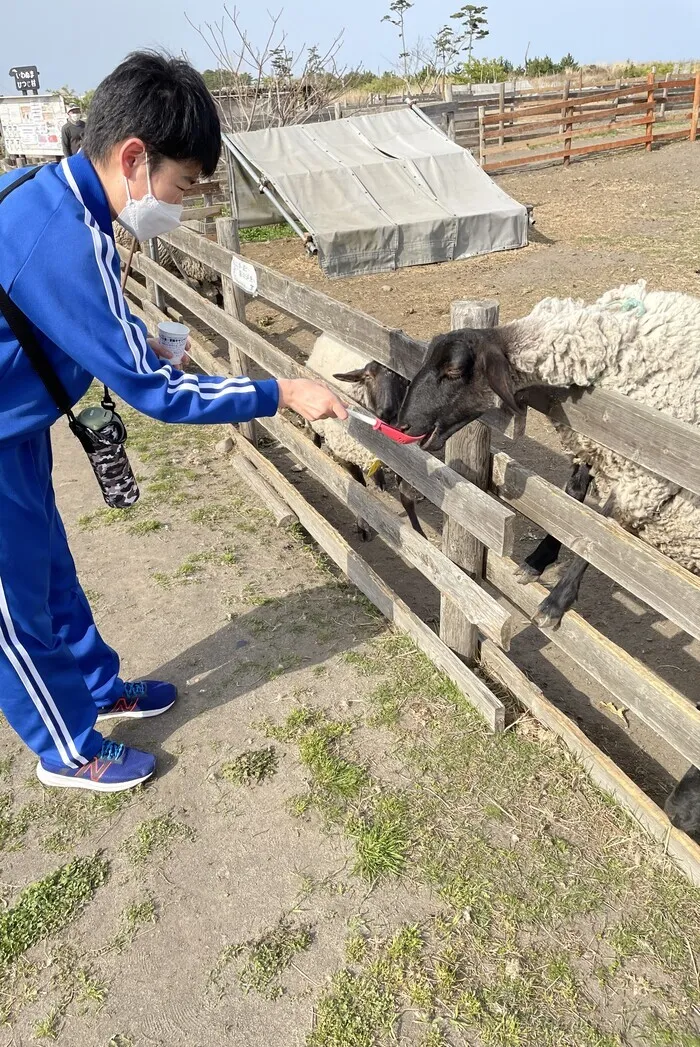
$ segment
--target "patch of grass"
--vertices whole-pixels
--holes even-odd
[[[53,1007],[47,1015],[34,1025],[34,1034],[37,1039],[43,1039],[56,1040],[58,1036],[64,1017],[61,1009],[57,1007]]]
[[[169,813],[143,822],[138,826],[133,836],[122,845],[125,852],[132,863],[137,866],[141,866],[156,856],[163,858],[169,857],[172,852],[173,845],[179,841],[194,841],[195,833],[193,829],[183,823],[175,821]]]
[[[352,873],[372,882],[388,875],[397,876],[404,871],[412,836],[412,832],[407,801],[402,797],[389,794],[378,798],[367,813],[350,819],[346,826],[346,830],[355,843],[356,858]]]
[[[156,532],[162,529],[164,525],[161,521],[151,518],[147,518],[134,521],[128,528],[129,533],[140,536]]]
[[[113,944],[116,949],[120,951],[133,942],[141,928],[149,924],[155,924],[159,918],[155,902],[149,894],[142,898],[133,902],[122,911],[121,918],[122,928],[115,937]]]
[[[69,795],[59,790],[45,790],[40,801],[33,801],[26,806],[32,826],[49,829],[49,833],[41,838],[41,845],[43,849],[52,853],[62,853],[71,849],[76,841],[90,835],[101,823],[135,801],[142,790],[136,790],[110,794]]]
[[[77,858],[24,889],[11,907],[0,914],[0,968],[18,958],[29,948],[66,927],[80,912],[107,878],[108,865],[100,853],[90,856]]]
[[[260,784],[273,776],[277,772],[278,760],[277,752],[273,746],[260,749],[244,752],[230,762],[223,765],[220,772],[225,779],[235,785],[243,785]]]
[[[371,957],[364,970],[343,969],[335,974],[328,989],[323,992],[316,1009],[316,1026],[307,1039],[307,1047],[370,1047],[395,1041],[393,1037],[400,1013],[402,995],[406,996],[406,987],[411,981],[423,947],[421,936],[416,925],[402,928]]]
[[[296,235],[287,222],[282,222],[269,225],[244,228],[239,229],[239,235],[241,243],[258,242],[265,242],[274,240],[292,238]]]
[[[240,500],[235,500],[226,504],[209,503],[192,511],[189,515],[190,521],[196,524],[205,525],[212,528],[219,528],[221,524],[230,519],[234,512],[240,508],[241,504]]]
[[[0,852],[4,850],[11,851],[20,849],[25,835],[32,822],[32,805],[25,805],[17,810],[13,809],[12,795],[6,792],[0,794]]]
[[[283,995],[284,991],[280,980],[282,975],[293,963],[295,956],[309,949],[314,938],[310,927],[291,922],[287,917],[282,917],[275,927],[265,932],[260,938],[230,947],[223,952],[211,979],[219,983],[221,974],[226,965],[235,960],[243,960],[237,979],[246,993],[254,991],[266,999],[273,1000]]]
[[[263,593],[259,584],[250,582],[245,585],[241,593],[241,599],[243,602],[253,606],[262,606],[276,602],[276,598]]]

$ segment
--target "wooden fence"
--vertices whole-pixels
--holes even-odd
[[[662,811],[529,680],[508,654],[515,607],[531,619],[546,591],[538,584],[518,585],[513,554],[514,528],[518,512],[585,557],[601,572],[693,637],[700,638],[700,579],[531,471],[510,454],[491,452],[489,426],[477,421],[448,441],[444,463],[414,446],[401,446],[350,420],[350,431],[362,444],[416,488],[445,515],[441,547],[417,534],[383,498],[358,483],[283,414],[237,431],[235,442],[240,470],[259,492],[272,491],[278,518],[294,516],[359,589],[454,681],[495,732],[505,729],[505,708],[488,680],[497,680],[580,757],[591,775],[633,813],[667,847],[694,882],[700,884],[700,850],[685,835],[672,828]],[[134,257],[135,270],[146,283],[130,277],[126,288],[135,313],[151,323],[187,310],[228,342],[228,357],[200,336],[194,339],[192,357],[206,373],[228,375],[252,368],[281,377],[308,376],[308,370],[245,322],[244,297],[230,281],[232,262],[246,264],[262,301],[313,329],[325,331],[410,378],[424,357],[425,344],[319,292],[235,253],[235,223],[230,219],[217,219],[218,243],[182,228],[163,239],[221,274],[225,308],[214,306],[142,252]],[[613,701],[635,715],[691,763],[700,766],[700,713],[690,700],[571,610],[557,631],[542,629],[544,635],[609,692]],[[700,433],[693,427],[613,393],[594,390],[556,406],[553,417],[687,489],[700,495]],[[283,446],[353,514],[363,516],[394,552],[432,584],[441,595],[440,634],[429,628],[264,455],[254,441],[258,425]],[[498,307],[494,303],[454,303],[452,323],[495,323]],[[513,436],[506,416],[496,411],[487,421]]]
[[[569,94],[565,86],[561,101],[507,106],[502,98],[497,110],[480,107],[478,116],[479,158],[482,167],[490,173],[523,166],[561,161],[567,166],[571,160],[613,150],[644,146],[650,152],[655,144],[684,140],[696,141],[700,111],[700,72],[691,78],[657,81],[650,75],[645,84],[588,92],[578,97]],[[562,143],[559,147],[551,148],[556,139]],[[588,139],[580,145],[572,144],[577,140]]]

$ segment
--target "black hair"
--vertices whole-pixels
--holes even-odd
[[[151,51],[138,51],[131,54],[98,85],[91,102],[88,122],[82,145],[83,150],[91,160],[105,163],[115,145],[131,137],[143,139],[155,167],[162,158],[199,163],[206,178],[214,174],[221,152],[221,127],[215,103],[200,74],[185,60]]]

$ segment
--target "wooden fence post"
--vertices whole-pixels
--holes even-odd
[[[445,463],[485,491],[488,487],[490,478],[490,429],[479,420],[471,423],[447,441],[445,448]],[[478,659],[479,647],[477,630],[457,609],[448,597],[442,596],[440,611],[440,639],[470,664]],[[483,578],[484,558],[484,546],[468,531],[445,516],[444,523],[442,549],[447,556],[476,580]],[[451,329],[464,327],[485,328],[498,324],[499,306],[496,301],[454,301],[451,306]]]
[[[501,119],[499,122],[499,136],[498,143],[500,147],[504,147],[504,126],[503,117],[505,109],[505,82],[499,82],[499,114],[501,115]]]
[[[573,124],[574,112],[574,106],[569,106],[566,110],[566,122],[564,132],[566,136],[564,143],[564,148],[565,154],[563,160],[563,167],[569,167],[571,158],[570,153],[572,145]]]
[[[568,102],[570,91],[570,80],[568,77],[564,83],[562,94],[562,99],[563,103]],[[562,105],[562,124],[559,132],[564,135],[565,127],[564,121],[566,114],[566,105]]]
[[[694,94],[690,128],[690,141],[695,142],[697,138],[698,125],[700,118],[700,71],[696,73],[695,80]]]
[[[479,162],[482,169],[485,165],[485,128],[484,123],[485,111],[485,107],[479,107],[478,112],[479,151]]]
[[[650,72],[647,76],[647,107],[646,114],[645,135],[646,141],[645,148],[647,152],[651,152],[653,145],[653,126],[655,118],[655,76],[654,72]]]
[[[232,218],[216,218],[216,230],[217,242],[223,247],[236,253],[240,253],[237,210],[235,191],[231,191]],[[222,293],[224,310],[242,322],[245,322],[245,299],[242,291],[231,279],[222,276]],[[228,341],[228,352],[232,370],[235,375],[247,374],[248,362],[234,341]],[[252,421],[239,423],[239,430],[243,436],[257,446],[257,436],[255,423]]]
[[[622,89],[622,81],[619,77],[615,82],[615,89],[618,93],[613,103],[613,108],[615,109],[615,113],[613,117],[613,122],[617,123],[617,111],[619,107],[620,101],[620,93]]]
[[[149,299],[159,310],[164,311],[164,294],[162,290],[154,280],[146,279],[146,286]],[[145,246],[147,256],[157,263],[159,262],[158,253],[158,246],[157,239],[155,238],[148,241]]]
[[[661,119],[665,119],[666,111],[666,106],[668,98],[668,89],[665,85],[662,94],[662,101],[660,106],[659,117]],[[671,79],[671,73],[670,71],[665,75],[665,79],[666,85]]]

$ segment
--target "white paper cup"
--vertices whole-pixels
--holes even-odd
[[[176,364],[180,363],[185,352],[187,340],[190,332],[186,325],[172,321],[163,321],[158,324],[158,339],[161,345],[169,351],[172,355],[170,362]]]

